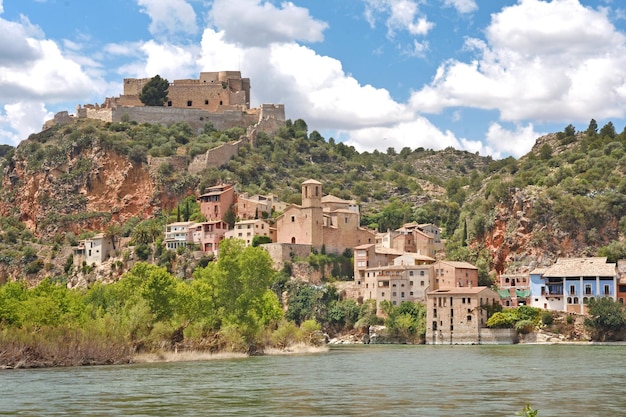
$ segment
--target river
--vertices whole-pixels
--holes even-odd
[[[326,353],[199,361],[68,368],[0,370],[0,416],[343,416],[514,416],[527,403],[539,410],[538,416],[626,416],[626,346],[566,345],[460,346],[435,346],[354,345],[333,347]]]

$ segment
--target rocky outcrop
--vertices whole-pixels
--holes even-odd
[[[72,142],[66,139],[42,143],[42,138],[35,137],[22,142],[4,172],[0,202],[0,215],[5,216],[14,215],[39,237],[50,237],[57,233],[73,232],[77,234],[85,230],[103,230],[110,223],[122,223],[132,217],[146,218],[152,216],[163,207],[174,204],[160,186],[158,180],[151,175],[147,164],[132,160],[127,156],[110,149],[106,149],[97,138],[92,138],[87,145],[80,139]]]

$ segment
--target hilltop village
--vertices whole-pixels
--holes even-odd
[[[62,111],[44,125],[40,144],[36,136],[21,147],[39,156],[50,132],[67,127],[68,146],[53,153],[61,162],[56,166],[29,155],[9,161],[3,181],[5,190],[24,185],[23,192],[8,192],[3,214],[19,211],[20,221],[32,230],[52,230],[62,237],[53,221],[75,230],[82,226],[95,232],[74,242],[65,268],[68,288],[92,287],[96,281],[114,283],[141,260],[156,263],[157,253],[169,266],[177,255],[186,257],[176,275],[189,280],[197,265],[219,264],[222,243],[238,240],[243,248],[260,247],[269,256],[274,270],[288,276],[291,283],[302,283],[317,288],[331,286],[341,301],[350,301],[357,308],[373,305],[373,315],[381,320],[412,302],[425,307],[425,321],[418,311],[406,313],[425,324],[420,341],[430,344],[504,344],[518,342],[520,333],[514,322],[492,325],[488,322],[499,313],[527,307],[582,323],[592,300],[607,299],[623,304],[626,293],[626,262],[609,262],[605,256],[560,257],[549,265],[532,263],[524,273],[511,274],[497,268],[490,286],[479,279],[479,267],[469,262],[447,259],[443,228],[437,223],[406,222],[399,227],[366,228],[358,201],[337,196],[342,190],[326,191],[323,177],[317,176],[298,183],[300,195],[291,195],[288,203],[275,194],[244,193],[245,184],[223,180],[218,171],[234,158],[246,154],[262,139],[268,147],[270,134],[290,135],[283,104],[266,104],[250,109],[250,81],[237,71],[201,72],[199,79],[176,80],[169,84],[167,100],[160,106],[145,106],[139,96],[151,79],[125,79],[123,95],[108,98],[101,104],[78,105],[75,116]],[[146,149],[130,149],[103,134],[94,142],[93,125],[72,133],[70,126],[93,119],[115,132],[156,124],[167,127],[178,124],[204,137],[215,131],[235,132],[235,138],[222,134],[220,142],[206,150],[187,154],[186,139],[174,140],[176,148],[145,157]],[[106,231],[107,224],[119,225],[133,219],[156,217],[172,210],[172,201],[178,201],[177,220],[146,231],[145,243],[137,244],[138,238],[119,238],[120,232]],[[210,171],[214,174],[208,186],[192,188],[182,183],[175,196],[159,190],[178,170],[188,177]],[[310,260],[320,254],[349,260],[349,273],[337,281],[332,264],[315,264]],[[57,186],[72,203],[61,223],[53,205],[64,197],[46,195]],[[107,147],[124,150],[129,158],[108,156]],[[200,208],[193,221],[186,212],[191,201]],[[38,256],[31,254],[20,259],[28,268]],[[407,193],[409,189],[406,182],[398,181],[396,191]],[[321,153],[317,162],[310,156],[311,167],[330,157]],[[41,272],[44,263],[39,259],[32,271]],[[516,197],[513,202],[523,209],[525,202]],[[536,312],[530,327],[540,324]],[[307,140],[306,123],[303,129],[298,133]],[[451,222],[445,226],[456,230],[460,226]],[[79,154],[87,149],[91,152],[87,158]],[[276,145],[273,155],[283,155]],[[351,153],[347,147],[338,147],[342,152]],[[315,140],[324,139],[315,131]],[[80,145],[86,136],[89,145]],[[94,215],[81,215],[91,209]],[[529,220],[520,215],[526,226]],[[30,171],[29,163],[38,168]],[[139,186],[140,193],[131,194]]]

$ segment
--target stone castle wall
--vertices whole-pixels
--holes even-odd
[[[242,78],[240,71],[223,71],[221,72],[202,72],[199,79],[187,79],[175,80],[169,85],[167,101],[164,107],[203,109],[213,113],[231,110],[246,111],[250,106],[250,79]],[[134,79],[124,79],[124,94],[109,101],[115,105],[128,106],[144,106],[139,99],[139,95],[146,83],[150,82],[150,78]]]

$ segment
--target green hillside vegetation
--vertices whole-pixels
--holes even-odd
[[[626,228],[626,130],[617,134],[612,123],[608,123],[598,131],[597,123],[593,119],[585,132],[576,132],[572,125],[567,126],[564,131],[544,137],[529,154],[517,160],[511,157],[491,163],[487,178],[476,187],[471,188],[471,193],[462,208],[460,218],[466,228],[457,228],[448,242],[448,252],[450,256],[460,259],[476,257],[485,247],[485,242],[494,232],[498,220],[505,222],[507,243],[513,252],[517,249],[516,232],[522,227],[531,235],[530,246],[553,256],[590,256],[599,255],[608,256],[611,263],[626,256],[623,240]],[[523,213],[528,225],[522,225],[512,208],[522,201],[526,201],[531,208]],[[482,254],[488,259],[493,254]]]

